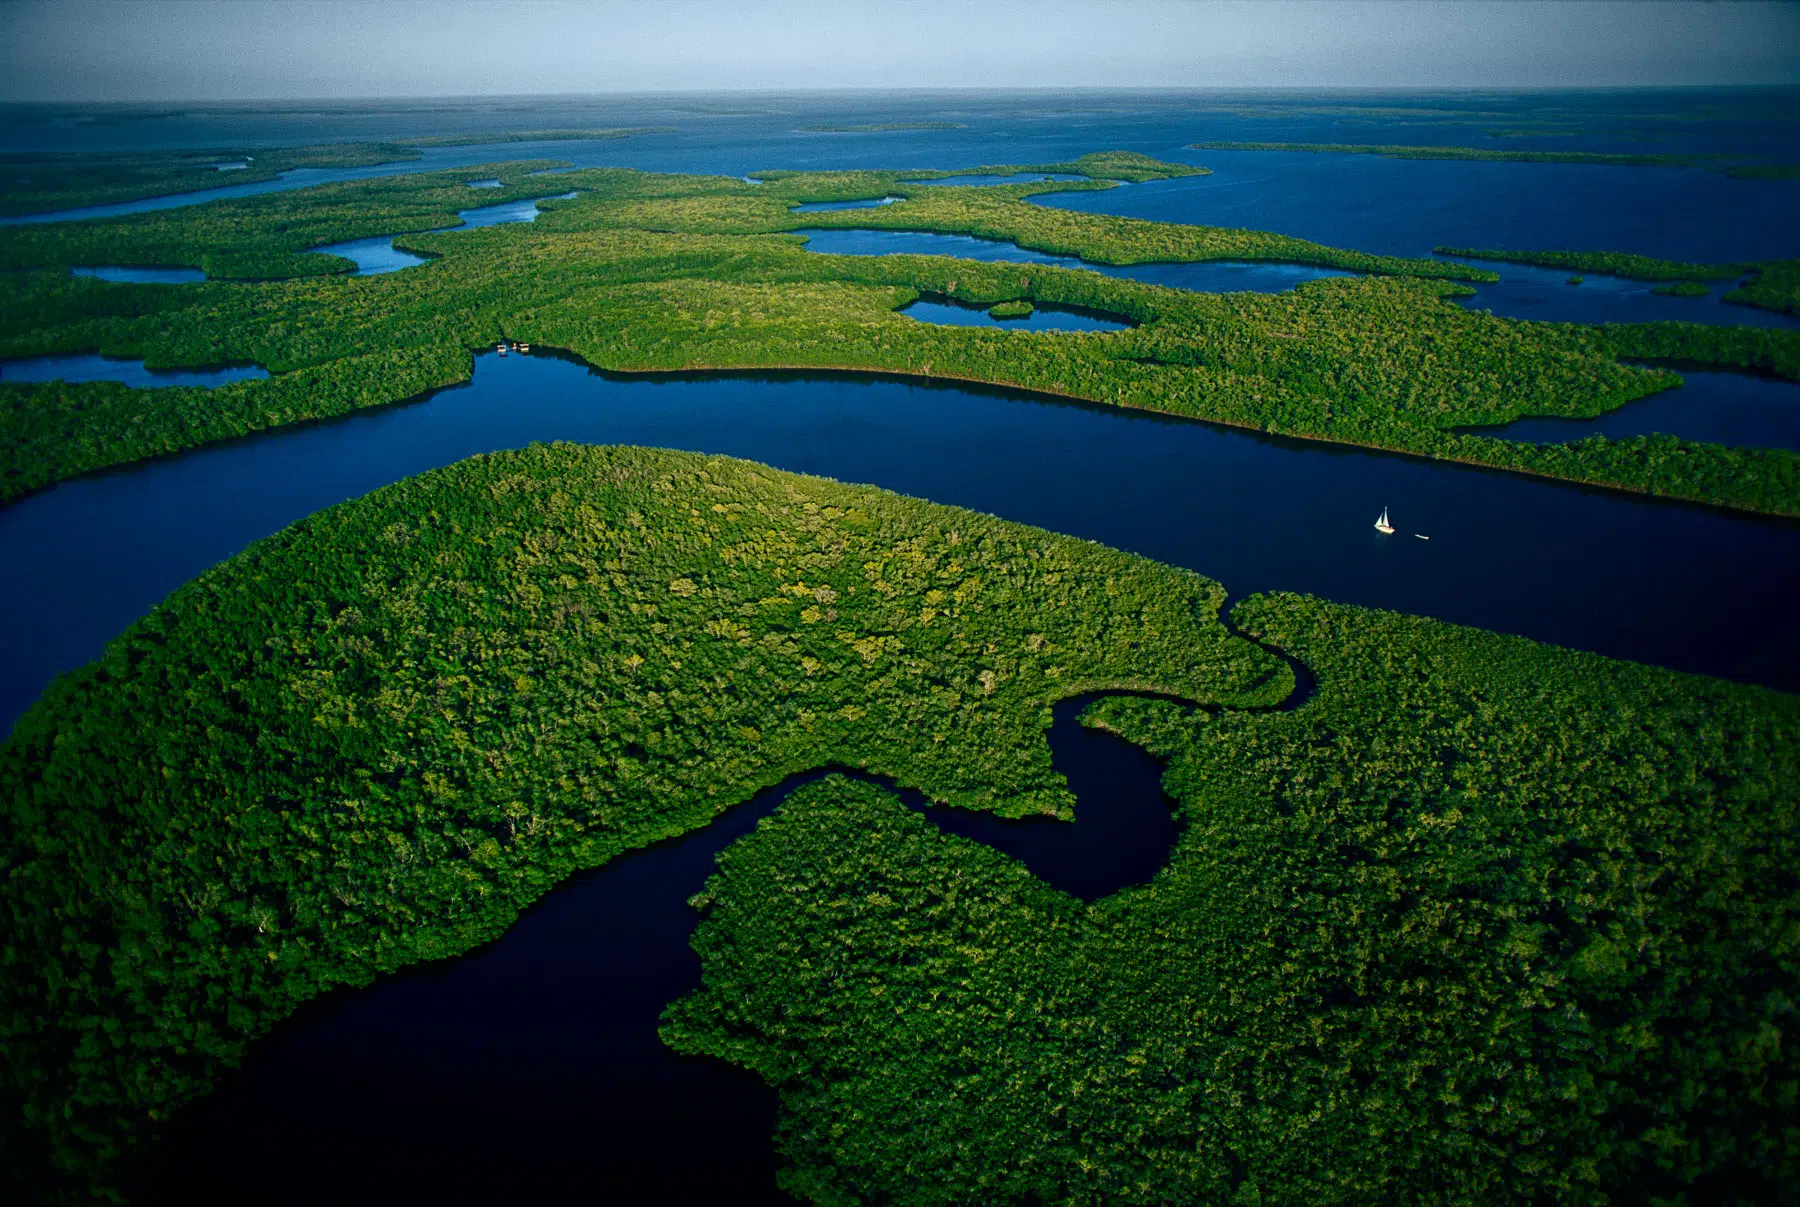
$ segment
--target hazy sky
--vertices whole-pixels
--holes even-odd
[[[1790,0],[600,0],[0,0],[0,100],[181,100],[502,94],[693,89],[1038,86],[1528,86],[1800,82],[1800,2]]]

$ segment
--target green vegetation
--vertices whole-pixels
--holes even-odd
[[[1305,661],[1319,677],[1318,696],[1294,713],[1204,712],[1161,701],[1105,700],[1088,717],[1169,759],[1166,783],[1185,823],[1167,870],[1151,883],[1084,906],[983,845],[946,836],[881,790],[837,779],[805,787],[726,853],[697,902],[705,988],[667,1011],[663,1035],[677,1049],[740,1063],[782,1090],[783,1184],[812,1203],[1784,1202],[1800,1174],[1800,1142],[1788,1124],[1800,1084],[1800,1056],[1789,1039],[1800,958],[1792,868],[1799,853],[1800,705],[1792,698],[1417,619],[1274,595],[1239,605],[1237,625]]]
[[[1218,583],[1082,541],[888,493],[690,454],[562,445],[475,458],[317,514],[201,575],[111,644],[99,661],[56,682],[0,748],[0,1078],[67,1173],[102,1191],[181,1103],[201,1093],[269,1027],[327,989],[465,950],[500,934],[525,906],[572,872],[707,824],[723,810],[795,772],[828,764],[867,768],[957,807],[1068,817],[1072,801],[1043,740],[1054,700],[1101,687],[1148,688],[1223,707],[1271,706],[1295,686],[1289,666],[1220,626]]]
[[[861,124],[830,124],[812,125],[797,127],[802,132],[833,133],[860,133],[959,129],[966,128],[965,123],[945,122],[885,122]]]
[[[396,143],[344,143],[314,146],[242,151],[113,153],[0,153],[0,217],[122,202],[276,179],[284,171],[302,167],[333,168],[359,167],[419,159],[418,153]],[[220,172],[216,164],[247,162],[247,168]]]
[[[1651,292],[1659,295],[1679,297],[1696,297],[1707,296],[1710,292],[1710,287],[1704,283],[1693,281],[1679,281],[1660,284],[1652,288]]]
[[[349,182],[99,220],[0,228],[0,270],[103,264],[202,268],[214,279],[262,279],[351,272],[353,263],[340,257],[305,254],[316,246],[359,238],[457,226],[459,209],[545,195],[546,190],[564,188],[560,176],[554,185],[530,177],[529,172],[556,165],[558,161],[534,160]],[[465,181],[483,176],[501,178],[502,186],[473,198]]]
[[[987,312],[990,317],[1001,320],[1028,318],[1035,312],[1035,307],[1030,301],[1021,299],[997,304],[989,308]]]
[[[1674,261],[1630,253],[1603,251],[1508,251],[1441,246],[1434,248],[1435,254],[1465,258],[1527,264],[1554,268],[1575,269],[1590,273],[1647,281],[1735,280],[1750,272],[1753,266],[1746,264],[1705,264]]]
[[[1800,458],[1784,450],[1739,450],[1660,437],[1540,447],[1457,431],[1537,414],[1588,418],[1678,382],[1673,373],[1618,364],[1620,357],[1764,371],[1800,381],[1800,334],[1667,323],[1608,328],[1510,321],[1447,303],[1462,287],[1429,276],[1494,276],[1460,264],[1365,255],[1259,232],[1145,222],[1030,205],[1030,195],[1112,187],[1098,180],[956,189],[908,182],[908,172],[762,173],[765,182],[591,168],[557,178],[577,199],[549,203],[537,224],[405,235],[399,245],[434,259],[406,272],[350,279],[346,260],[306,253],[323,242],[452,225],[476,172],[501,179],[492,201],[542,195],[528,162],[373,180],[109,220],[0,230],[0,303],[0,357],[95,351],[144,358],[155,367],[255,362],[274,377],[204,392],[0,384],[0,500],[94,469],[242,433],[398,401],[469,377],[472,352],[506,337],[566,349],[607,370],[840,369],[966,379],[1316,439],[1363,445],[1767,512],[1800,515]],[[805,226],[866,226],[975,234],[1100,261],[1257,259],[1329,264],[1394,276],[1319,280],[1282,294],[1198,294],[1052,266],[980,263],[935,256],[821,256],[787,232]],[[1111,334],[1043,334],[918,324],[895,312],[925,294],[987,309],[1002,303],[1063,306],[1117,315],[1136,326]],[[213,275],[288,279],[139,287],[72,278],[54,268],[79,264],[195,264]],[[1115,153],[1037,169],[1145,176],[1156,162]],[[792,214],[794,204],[895,195],[904,200],[873,210]]]
[[[1579,286],[1585,282],[1585,277],[1578,275],[1574,275],[1567,278],[1567,283],[1571,286]]]
[[[1692,166],[1705,162],[1693,156],[1669,154],[1624,154],[1572,151],[1548,151],[1513,149],[1486,149],[1457,146],[1426,146],[1315,143],[1207,141],[1188,144],[1189,149],[1252,151],[1278,151],[1373,155],[1390,158],[1425,160],[1465,160],[1626,166]]]
[[[407,147],[451,147],[541,141],[594,141],[615,140],[650,134],[675,132],[676,128],[667,126],[646,127],[559,129],[451,134],[397,140],[397,145]]]

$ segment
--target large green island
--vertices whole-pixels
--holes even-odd
[[[943,836],[880,788],[833,778],[801,790],[727,856],[701,898],[705,990],[669,1010],[668,1042],[746,1065],[782,1089],[784,1184],[817,1202],[1037,1202],[1647,1200],[1705,1179],[1765,1190],[1792,1184],[1797,1150],[1783,1119],[1800,1079],[1791,1042],[1800,713],[1794,697],[1292,595],[1244,600],[1224,625],[1218,583],[1105,548],[936,504],[691,453],[542,445],[471,459],[316,514],[200,576],[45,695],[0,749],[0,908],[7,920],[0,1002],[5,1081],[71,1184],[104,1193],[169,1119],[272,1025],[324,990],[480,944],[570,872],[697,827],[784,776],[819,766],[858,767],[965,809],[1066,815],[1070,802],[1042,739],[1051,702],[1096,688],[1160,692],[1102,700],[1088,717],[1163,757],[1184,825],[1169,866],[1150,883],[1083,905],[981,844]],[[1312,669],[1317,693],[1287,712],[1296,679],[1281,653]]]
[[[747,180],[592,168],[552,177],[574,199],[547,202],[537,223],[454,232],[457,208],[472,205],[471,176],[498,178],[481,202],[542,197],[544,160],[385,178],[82,223],[51,223],[0,230],[0,358],[87,351],[144,358],[152,367],[254,362],[274,376],[219,388],[134,391],[112,383],[0,385],[0,499],[11,499],[69,476],[275,426],[408,399],[469,378],[472,352],[506,338],[565,349],[604,369],[637,372],[707,369],[823,368],[960,379],[1773,514],[1800,515],[1800,458],[1788,450],[1735,448],[1662,436],[1535,446],[1469,432],[1529,415],[1591,417],[1680,382],[1675,372],[1624,361],[1748,369],[1800,380],[1800,332],[1673,323],[1591,326],[1523,322],[1471,311],[1448,300],[1492,272],[1456,262],[1371,255],[1269,233],[1093,215],[1032,204],[1031,196],[1196,172],[1122,152],[1031,168],[1079,173],[1090,180],[969,187],[933,187],[948,172],[768,172]],[[992,264],[934,256],[829,256],[809,252],[791,231],[808,227],[885,229],[972,235],[1110,265],[1221,260],[1290,262],[1358,272],[1271,295],[1194,293],[1055,266]],[[919,296],[1082,307],[1128,319],[1131,331],[1077,336],[938,327],[896,313]],[[390,234],[432,263],[383,276],[349,277],[350,262],[310,250],[333,242]],[[67,275],[78,264],[203,267],[213,280],[188,286],[122,285]],[[880,208],[797,213],[800,203],[898,196]]]

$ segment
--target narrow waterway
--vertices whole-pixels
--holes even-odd
[[[143,1173],[142,1200],[168,1205],[438,1202],[559,1202],[629,1185],[634,1202],[788,1204],[774,1183],[775,1092],[735,1065],[679,1057],[661,1043],[656,1030],[665,1005],[700,987],[700,963],[688,944],[698,917],[687,901],[703,884],[718,853],[751,830],[795,788],[828,774],[823,769],[796,776],[726,812],[709,826],[573,878],[528,910],[501,938],[476,951],[319,1000],[276,1029],[214,1094],[184,1112]],[[1019,821],[932,807],[915,791],[899,795],[947,832],[995,845],[1055,887],[1089,901],[1151,878],[1166,863],[1178,831],[1157,760],[1117,737],[1080,726],[1088,695],[1058,704],[1047,740],[1077,802],[1075,822]]]
[[[148,369],[143,360],[104,357],[97,354],[80,354],[0,360],[0,381],[24,383],[113,381],[141,389],[175,386],[212,387],[234,381],[268,378],[268,371],[258,366],[237,365],[206,369]]]
[[[375,236],[314,247],[310,250],[315,253],[336,255],[353,261],[357,266],[352,275],[377,275],[426,263],[428,258],[393,247],[394,236]],[[458,211],[460,225],[422,233],[472,229],[497,225],[534,222],[540,214],[537,203],[548,200],[567,200],[577,195],[574,191],[551,196],[506,202]],[[470,187],[486,187],[478,183]]]

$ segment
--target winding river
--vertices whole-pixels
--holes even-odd
[[[0,510],[0,653],[0,727],[7,728],[53,676],[94,658],[108,639],[200,570],[317,509],[472,454],[544,440],[645,444],[743,456],[787,469],[870,483],[1091,539],[1211,575],[1239,594],[1278,588],[1433,616],[1649,663],[1800,689],[1800,525],[1388,454],[1270,438],[1166,417],[1037,399],[1009,391],[845,374],[614,376],[553,355],[478,355],[473,381],[417,402],[277,431],[65,482]],[[1370,524],[1385,505],[1402,530],[1431,540],[1385,539]]]
[[[793,777],[729,811],[707,828],[629,855],[564,884],[527,911],[501,939],[452,961],[418,968],[314,1003],[276,1030],[216,1092],[185,1113],[144,1174],[143,1201],[170,1205],[325,1202],[556,1202],[630,1185],[635,1201],[792,1203],[773,1186],[775,1094],[752,1075],[721,1062],[681,1058],[662,1045],[655,1029],[665,1004],[700,987],[700,964],[687,942],[697,916],[686,901],[704,882],[718,853],[751,830],[797,787],[827,774],[821,770]],[[1165,863],[1177,831],[1157,760],[1118,738],[1081,727],[1077,718],[1092,696],[1059,703],[1049,735],[1054,761],[1078,799],[1074,825],[1041,819],[1019,822],[931,807],[914,791],[898,795],[946,831],[994,844],[1054,886],[1089,900],[1149,879]]]

